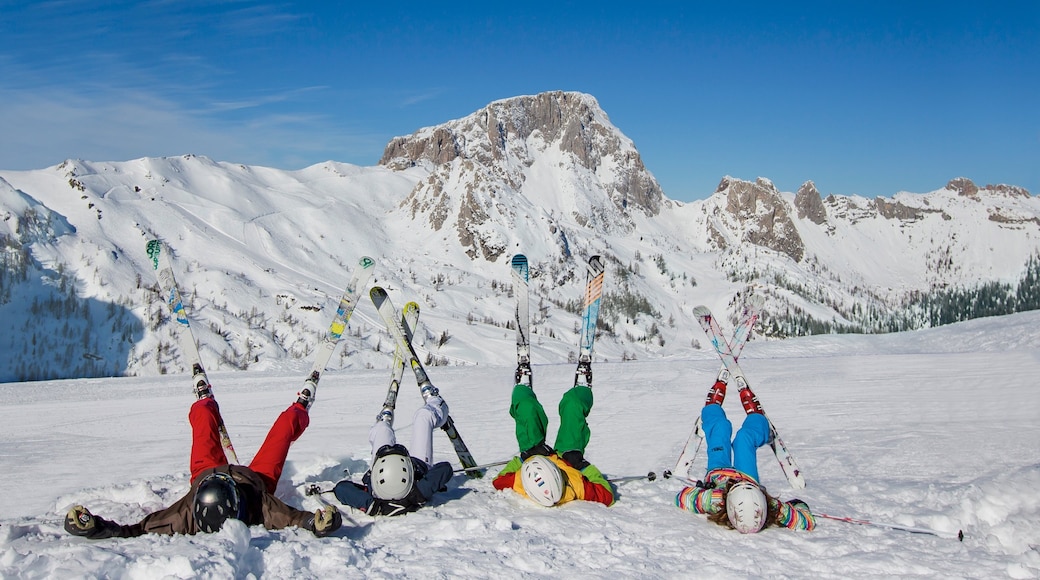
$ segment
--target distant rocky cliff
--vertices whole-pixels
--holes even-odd
[[[637,211],[652,217],[661,211],[664,195],[653,176],[647,171],[633,143],[611,124],[594,98],[586,94],[556,91],[498,101],[466,117],[391,140],[379,164],[397,170],[420,165],[432,170],[428,178],[421,181],[402,203],[414,216],[424,215],[434,229],[452,228],[472,255],[494,260],[504,251],[501,242],[481,234],[482,227],[500,217],[512,218],[510,207],[502,207],[504,201],[518,196],[547,212],[563,212],[583,226],[612,231],[631,230],[630,212]],[[535,167],[540,164],[573,176],[573,181],[586,186],[579,190],[531,192],[531,187],[553,187],[567,180],[532,184]]]

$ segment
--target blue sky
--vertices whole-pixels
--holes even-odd
[[[812,179],[822,193],[876,195],[937,190],[953,177],[966,176],[979,183],[1009,183],[1040,192],[1040,2],[938,2],[840,1],[712,3],[643,1],[618,5],[601,2],[342,2],[173,1],[115,2],[69,0],[0,2],[0,169],[39,169],[71,157],[103,162],[192,153],[223,161],[295,169],[328,160],[375,166],[390,138],[465,116],[498,99],[553,90],[581,91],[595,96],[614,124],[632,140],[670,198],[687,201],[709,196],[723,176],[769,178],[784,192]]]

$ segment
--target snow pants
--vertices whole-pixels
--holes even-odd
[[[285,463],[290,445],[302,434],[309,424],[309,414],[302,405],[295,403],[279,415],[257,453],[248,467],[259,475],[264,481],[267,493],[274,493]],[[192,443],[190,465],[192,483],[203,470],[229,464],[220,442],[219,427],[221,420],[219,409],[215,400],[210,397],[195,402],[189,412],[189,419],[192,429]]]
[[[594,401],[592,390],[584,386],[575,386],[564,393],[559,404],[560,427],[557,436],[554,449],[558,454],[574,450],[584,453],[591,435],[587,420]],[[519,383],[514,388],[511,399],[510,414],[516,422],[516,436],[520,451],[525,451],[545,442],[548,422],[544,409],[531,387]]]
[[[732,425],[721,405],[713,404],[702,407],[701,417],[707,445],[707,472],[720,468],[731,467],[759,481],[757,465],[757,449],[769,441],[769,424],[764,415],[755,413],[747,415],[736,435],[732,436]]]
[[[408,448],[410,455],[422,460],[428,465],[432,465],[433,449],[433,431],[443,426],[449,415],[449,410],[447,405],[438,395],[426,401],[425,405],[416,410],[413,416],[413,420],[411,444]],[[385,421],[377,420],[370,430],[369,435],[373,459],[376,453],[382,446],[396,444],[396,435],[390,424]]]

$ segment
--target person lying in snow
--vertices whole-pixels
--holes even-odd
[[[759,481],[756,450],[770,440],[770,427],[756,396],[743,382],[739,392],[742,404],[747,415],[742,426],[731,440],[732,426],[722,407],[730,373],[724,368],[709,391],[701,414],[702,424],[707,446],[707,475],[694,486],[686,486],[676,496],[675,503],[679,508],[695,513],[708,515],[708,519],[720,525],[733,528],[743,533],[756,533],[772,524],[798,530],[811,530],[815,528],[815,520],[806,503],[797,499],[784,502],[768,494]]]
[[[81,505],[74,506],[67,514],[64,527],[68,533],[90,539],[135,537],[150,533],[173,535],[217,532],[228,519],[235,518],[249,526],[262,524],[268,529],[280,529],[295,526],[306,529],[321,537],[330,535],[342,526],[342,516],[333,505],[311,513],[293,508],[274,496],[290,445],[300,436],[309,424],[307,401],[301,398],[280,414],[249,466],[229,465],[220,441],[219,427],[222,423],[218,406],[205,383],[201,397],[191,406],[188,417],[192,430],[192,443],[190,460],[191,486],[188,493],[168,508],[149,514],[136,524],[121,525],[93,514]]]
[[[560,426],[554,448],[546,444],[547,417],[530,384],[518,382],[512,392],[510,414],[515,420],[517,440],[521,454],[511,459],[493,481],[494,487],[499,490],[511,489],[540,505],[549,507],[575,500],[595,501],[610,507],[614,502],[614,490],[598,469],[583,457],[590,438],[587,417],[593,405],[592,389],[584,385],[575,385],[564,394],[559,404]]]
[[[435,492],[441,491],[454,474],[449,462],[432,463],[433,449],[433,431],[444,425],[449,413],[448,406],[440,396],[433,395],[414,413],[411,447],[418,455],[413,457],[407,448],[397,443],[392,424],[392,414],[381,413],[370,430],[369,435],[373,458],[371,469],[364,474],[361,485],[349,480],[338,481],[333,491],[340,502],[373,516],[380,515],[394,516],[415,511],[431,499]]]

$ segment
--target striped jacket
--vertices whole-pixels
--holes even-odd
[[[722,509],[724,490],[730,480],[758,482],[746,474],[731,468],[721,468],[710,471],[706,476],[702,486],[686,486],[677,495],[675,501],[676,506],[686,511],[701,514],[714,514]],[[806,504],[800,500],[782,501],[766,493],[771,508],[777,510],[778,516],[774,524],[792,529],[811,531],[816,527],[815,519]]]

